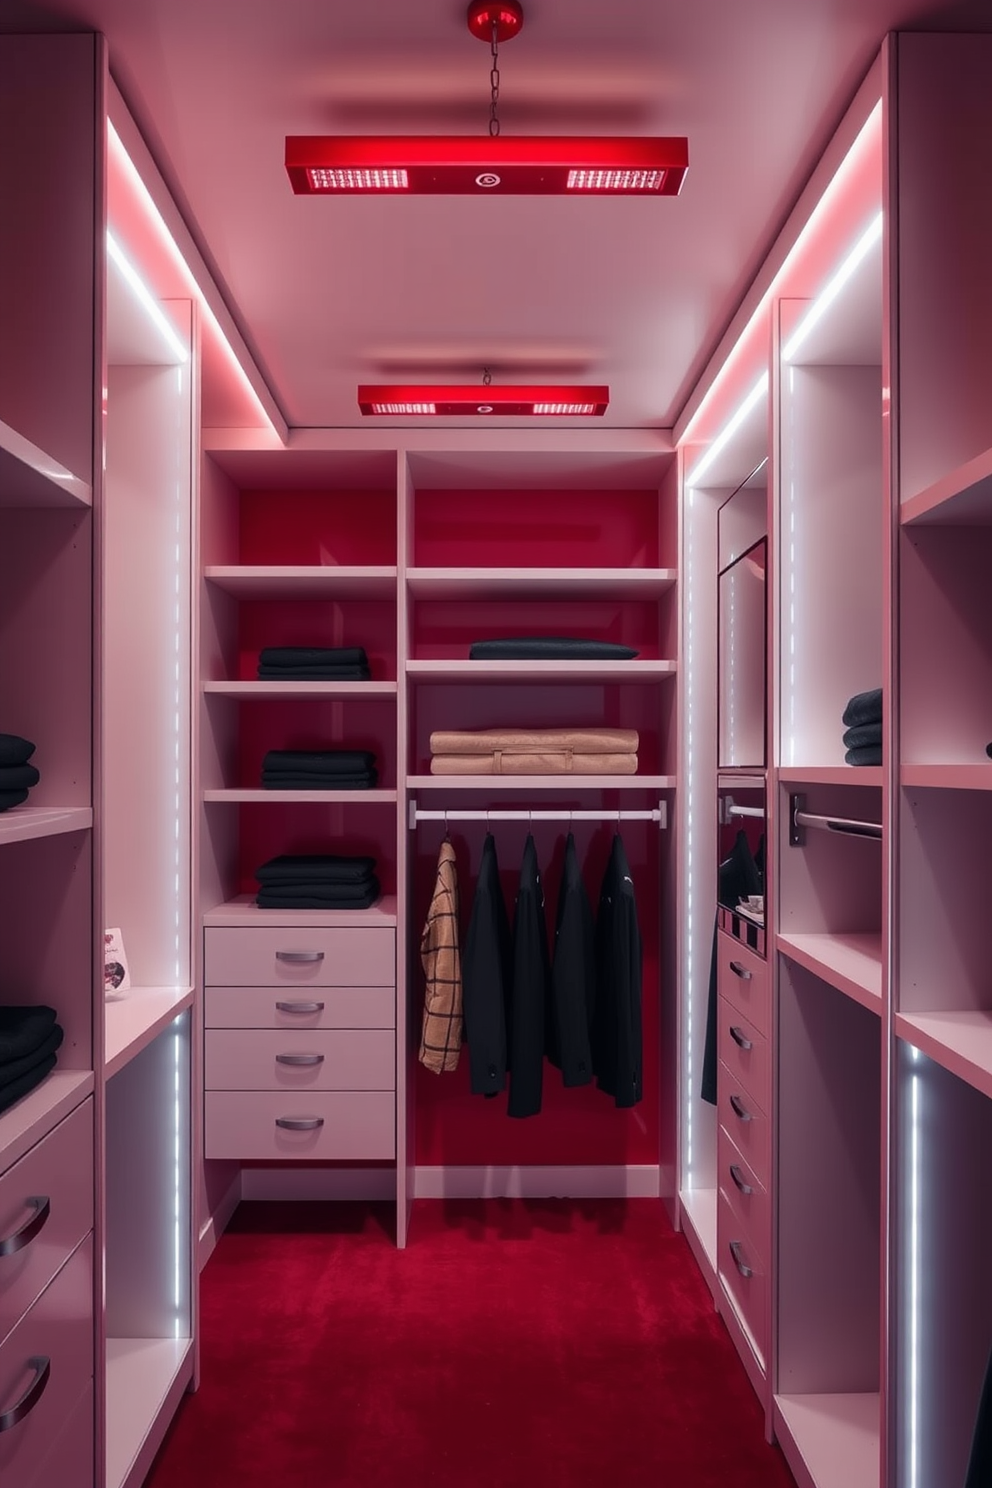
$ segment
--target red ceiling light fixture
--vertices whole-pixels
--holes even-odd
[[[492,52],[489,136],[287,136],[285,165],[295,193],[313,195],[371,194],[568,195],[678,196],[689,163],[686,137],[581,137],[551,136],[501,137],[498,113],[499,86],[498,43],[518,35],[524,20],[519,0],[470,0],[467,25],[474,36],[489,43]]]
[[[490,372],[486,368],[482,385],[358,385],[358,401],[362,414],[369,416],[530,416],[579,417],[602,416],[609,405],[609,387],[602,385],[492,385]]]

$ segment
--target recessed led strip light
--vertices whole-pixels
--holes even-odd
[[[603,416],[609,404],[609,387],[603,386],[445,385],[441,386],[359,385],[358,402],[363,414],[373,416],[404,415],[464,416],[557,416],[580,417]]]
[[[832,277],[816,297],[809,309],[784,347],[782,353],[783,360],[791,361],[805,340],[875,245],[881,238],[884,218],[881,210],[860,237]]]
[[[108,228],[106,238],[108,256],[117,267],[128,285],[176,359],[183,364],[188,360],[189,350],[179,336],[156,298],[118,244],[112,232]]]
[[[759,379],[707,448],[686,479],[686,486],[698,487],[703,477],[748,417],[754,410],[768,391],[769,379],[766,371]]]

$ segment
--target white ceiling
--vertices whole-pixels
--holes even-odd
[[[566,421],[574,427],[669,427],[683,404],[888,29],[992,30],[988,0],[609,0],[524,0],[525,28],[501,49],[503,133],[686,134],[691,166],[678,199],[448,198],[295,198],[282,165],[287,133],[487,133],[490,53],[468,32],[461,0],[2,0],[0,30],[95,28],[108,37],[111,69],[290,426],[345,427],[361,423],[354,392],[359,381],[479,381],[486,365],[497,382],[576,380],[610,384],[612,402],[605,419]]]

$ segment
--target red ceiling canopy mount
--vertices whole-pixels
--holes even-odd
[[[609,388],[605,386],[561,385],[498,385],[358,385],[358,401],[362,414],[370,416],[546,416],[590,417],[604,415],[609,402]]]
[[[468,27],[474,36],[487,43],[492,42],[494,27],[496,41],[501,42],[511,39],[518,34],[523,24],[523,9],[517,0],[472,0],[468,8]]]

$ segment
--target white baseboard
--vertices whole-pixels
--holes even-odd
[[[516,1197],[532,1198],[569,1198],[660,1197],[660,1174],[657,1165],[569,1166],[421,1166],[414,1171],[414,1194],[417,1199]]]
[[[229,1223],[242,1197],[242,1176],[240,1172],[234,1179],[224,1196],[200,1231],[198,1250],[198,1266],[201,1271],[212,1253],[220,1237]]]
[[[244,1168],[241,1174],[241,1198],[245,1201],[261,1200],[306,1201],[335,1200],[396,1200],[396,1178],[393,1169],[352,1169],[340,1170],[291,1165],[283,1168]]]

